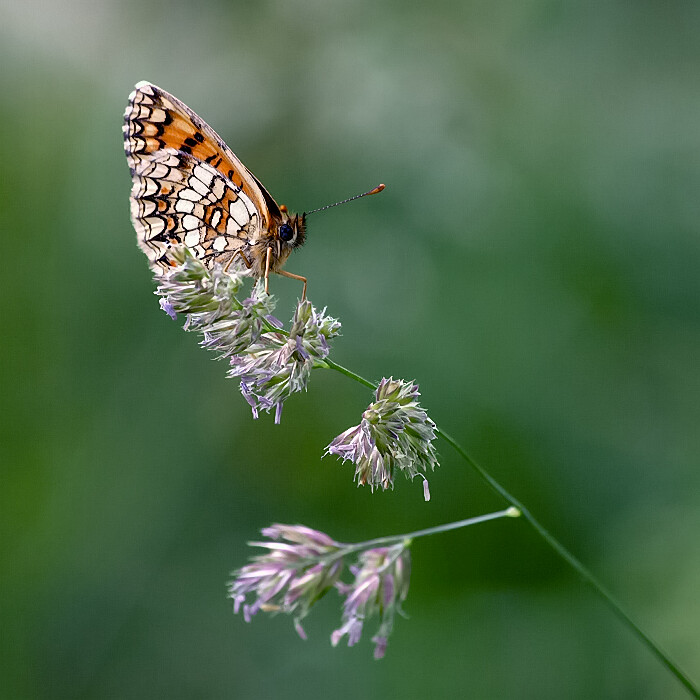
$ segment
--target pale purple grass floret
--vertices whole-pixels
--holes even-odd
[[[435,425],[418,402],[418,385],[410,382],[383,378],[375,391],[375,401],[364,411],[360,424],[344,431],[327,446],[325,454],[334,454],[344,461],[349,460],[355,464],[355,478],[359,486],[366,484],[372,488],[393,488],[396,471],[402,471],[410,480],[419,475],[423,480],[425,501],[430,497],[426,473],[438,465],[436,452],[432,443],[435,438]]]
[[[403,542],[390,547],[367,549],[359,554],[357,564],[348,567],[355,580],[347,584],[340,580],[346,561],[351,554],[358,551],[357,547],[336,542],[324,533],[300,525],[294,526],[277,524],[261,531],[268,541],[249,543],[268,550],[237,571],[229,585],[229,597],[234,601],[234,613],[242,612],[245,621],[249,622],[259,611],[292,614],[295,628],[301,638],[307,639],[301,622],[313,605],[333,587],[344,597],[342,625],[330,635],[333,647],[346,635],[349,647],[360,641],[364,622],[375,616],[379,617],[379,628],[373,640],[375,644],[375,658],[381,658],[384,654],[396,611],[401,612],[400,607],[408,592],[410,561],[408,542]]]
[[[280,422],[284,402],[294,393],[306,390],[312,368],[320,365],[330,352],[329,340],[340,333],[340,322],[315,308],[308,300],[298,303],[288,335],[283,330],[282,323],[271,314],[275,307],[275,299],[264,291],[264,284],[260,281],[254,284],[249,297],[241,301],[236,296],[246,275],[236,271],[225,271],[221,264],[209,269],[186,249],[172,251],[172,258],[180,264],[159,278],[160,307],[175,320],[179,312],[186,315],[185,329],[202,334],[201,346],[218,354],[216,358],[227,358],[230,364],[228,375],[239,379],[241,391],[256,419],[261,411],[274,411],[276,424]]]

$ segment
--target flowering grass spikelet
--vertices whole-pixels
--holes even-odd
[[[265,548],[267,552],[254,558],[251,563],[234,572],[234,580],[229,583],[229,597],[233,599],[235,614],[242,608],[245,621],[249,622],[258,611],[293,614],[295,628],[302,639],[306,637],[300,622],[308,613],[313,604],[325,595],[336,583],[343,567],[342,546],[323,533],[300,525],[293,526],[276,524],[262,530],[262,535],[273,541],[248,543],[252,545]],[[250,593],[255,599],[251,604],[245,602]]]
[[[240,306],[235,296],[239,290],[245,275],[239,271],[225,272],[220,264],[210,270],[185,247],[180,246],[172,249],[172,259],[179,264],[158,278],[159,285],[155,293],[161,297],[160,304],[162,309],[174,319],[177,313],[188,314],[186,325],[187,329],[200,329],[217,320],[230,314],[233,309]]]
[[[298,303],[288,336],[280,331],[264,332],[244,353],[231,357],[228,376],[240,378],[242,393],[251,406],[254,417],[258,418],[259,410],[269,411],[275,408],[275,422],[279,424],[283,402],[292,394],[306,389],[311,371],[328,356],[330,349],[328,341],[339,334],[340,324],[337,320],[325,314],[325,310],[317,311],[309,301],[305,300]]]
[[[234,613],[242,612],[247,623],[259,611],[275,614],[280,612],[293,615],[294,625],[299,636],[306,638],[301,622],[315,603],[334,587],[343,599],[342,625],[331,634],[331,643],[334,647],[347,635],[349,647],[360,641],[365,622],[375,616],[379,617],[379,626],[372,640],[375,645],[374,656],[377,660],[384,656],[396,613],[404,614],[401,607],[408,594],[411,563],[409,548],[414,539],[469,526],[505,517],[517,517],[522,514],[516,507],[504,510],[400,535],[393,535],[352,544],[339,543],[324,533],[301,525],[276,525],[263,529],[262,533],[269,541],[248,543],[269,550],[264,554],[254,557],[249,564],[236,571],[228,585],[229,596],[234,602]],[[351,584],[341,581],[345,564],[356,556],[356,562],[348,566],[353,578]]]
[[[253,343],[257,341],[266,326],[266,321],[281,326],[281,323],[272,317],[271,313],[274,309],[274,298],[264,292],[264,284],[259,281],[253,286],[250,297],[244,300],[226,316],[209,323],[203,331],[204,338],[200,343],[202,347],[218,352],[220,358],[227,358],[238,354],[247,351]]]
[[[426,476],[428,469],[433,470],[438,463],[436,452],[432,442],[435,438],[435,425],[418,402],[419,393],[417,384],[393,378],[383,378],[377,387],[374,400],[364,412],[360,424],[345,431],[333,440],[326,448],[326,454],[333,454],[356,465],[355,475],[358,485],[368,484],[372,490],[376,487],[393,488],[396,471],[403,471],[408,478],[413,479],[416,475],[423,477],[425,501],[430,499]]]
[[[379,629],[372,639],[375,645],[374,656],[378,660],[385,655],[388,638],[392,630],[395,612],[402,614],[401,603],[407,598],[410,574],[410,553],[408,547],[409,542],[401,542],[392,546],[369,549],[360,554],[358,565],[349,567],[356,578],[352,584],[337,583],[336,587],[345,598],[343,607],[342,626],[331,634],[331,644],[335,647],[344,636],[348,636],[348,646],[353,646],[360,638],[364,622],[377,614],[380,621]]]
[[[171,256],[177,264],[160,278],[156,292],[160,297],[160,307],[175,320],[178,313],[187,315],[184,329],[202,333],[201,346],[217,353],[217,358],[228,358],[230,363],[228,375],[239,379],[241,392],[251,406],[255,419],[261,410],[275,410],[275,423],[280,422],[283,403],[292,394],[306,389],[312,369],[320,365],[330,352],[329,340],[339,334],[341,324],[323,311],[318,312],[308,300],[298,302],[289,333],[273,315],[275,299],[266,293],[261,279],[254,285],[249,297],[241,301],[237,296],[247,272],[228,270],[216,263],[210,270],[186,248],[181,246],[173,249]]]

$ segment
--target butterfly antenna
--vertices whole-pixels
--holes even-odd
[[[312,213],[314,213],[328,209],[363,197],[379,193],[385,189],[385,184],[381,184],[369,191],[346,199],[305,213],[304,215],[307,216]]]

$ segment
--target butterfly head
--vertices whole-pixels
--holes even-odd
[[[287,212],[286,208],[282,208],[282,218],[277,227],[275,238],[280,242],[280,246],[289,250],[299,247],[303,244],[305,240],[306,228],[305,215],[292,215]]]

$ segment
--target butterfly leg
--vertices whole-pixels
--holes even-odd
[[[270,265],[271,261],[272,249],[273,248],[269,247],[266,250],[265,275],[264,274],[265,286],[265,293],[268,294],[269,278]]]
[[[224,267],[224,273],[226,273],[233,262],[237,255],[240,255],[244,263],[249,270],[252,266],[252,262],[248,260],[242,250],[238,248],[234,253],[229,259]]]
[[[284,270],[279,270],[277,273],[280,275],[290,278],[298,280],[303,282],[302,302],[306,299],[307,278],[299,275],[288,272]]]

